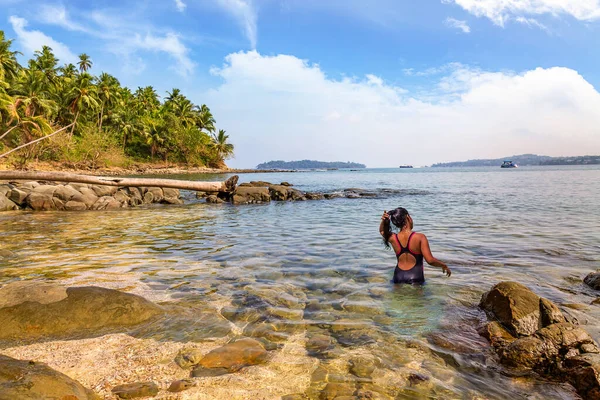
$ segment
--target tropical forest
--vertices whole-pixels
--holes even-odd
[[[25,65],[18,63],[19,52],[13,50],[13,41],[6,38],[0,30],[0,163],[15,168],[25,168],[32,162],[56,163],[69,168],[128,167],[137,163],[168,163],[199,167],[225,168],[225,160],[233,156],[233,147],[226,132],[216,128],[216,122],[207,105],[196,105],[178,89],[172,89],[162,98],[152,86],[139,87],[135,90],[122,86],[117,78],[107,73],[92,74],[93,61],[87,54],[80,54],[77,64],[61,64],[47,45],[39,49]]]

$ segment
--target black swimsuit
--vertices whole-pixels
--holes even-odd
[[[410,241],[415,232],[413,232],[409,237],[406,247],[402,246],[397,234],[396,235],[396,239],[401,251],[396,254],[398,262],[399,261],[401,254],[408,253],[415,257],[416,261],[415,265],[409,270],[403,270],[399,268],[397,263],[394,273],[393,283],[398,284],[402,283],[415,284],[421,284],[425,282],[423,263],[423,254],[416,254],[409,250]]]

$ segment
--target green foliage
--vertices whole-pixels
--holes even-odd
[[[163,160],[197,166],[222,166],[225,159],[233,157],[233,145],[228,142],[229,137],[222,129],[217,132],[215,120],[207,105],[195,105],[176,88],[169,92],[163,102],[152,86],[137,88],[134,92],[120,85],[118,79],[106,73],[95,76],[90,73],[93,63],[87,54],[80,54],[78,65],[68,64],[61,66],[49,46],[43,46],[25,66],[21,66],[16,59],[17,52],[11,50],[12,41],[5,38],[4,32],[0,31],[0,149],[6,150],[26,143],[73,124],[64,134],[59,134],[16,153],[18,165],[24,165],[32,159],[66,162],[81,166],[124,165],[134,160],[143,161]],[[10,134],[2,135],[12,128]]]

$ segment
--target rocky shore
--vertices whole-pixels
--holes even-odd
[[[28,209],[36,211],[44,211],[55,210],[64,211],[106,210],[137,206],[144,204],[183,204],[179,190],[175,189],[154,187],[130,187],[122,188],[111,186],[70,183],[72,184],[60,184],[52,182],[30,182],[0,183],[0,211],[7,211]]]
[[[214,310],[196,302],[156,304],[140,296],[100,287],[64,287],[56,283],[32,282],[14,282],[0,287],[0,398],[30,400],[48,397],[79,400],[153,398],[175,399],[254,398],[295,400],[329,399],[461,398],[447,386],[457,378],[452,369],[455,360],[444,353],[443,334],[428,334],[433,349],[416,340],[405,343],[384,330],[379,330],[368,320],[352,317],[367,312],[375,323],[387,323],[386,310],[367,301],[372,296],[381,296],[385,282],[377,280],[367,294],[356,293],[350,288],[337,288],[335,292],[345,296],[337,303],[318,302],[293,285],[276,291],[258,281],[239,289],[229,302]],[[491,320],[478,330],[488,341],[509,377],[537,376],[572,385],[583,399],[597,399],[600,392],[600,353],[597,345],[584,329],[551,302],[516,282],[501,282],[483,295],[479,306]],[[494,363],[481,358],[481,348],[464,349],[468,353],[480,352],[478,362]]]

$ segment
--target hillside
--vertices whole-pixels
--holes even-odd
[[[353,162],[327,162],[311,160],[291,161],[288,162],[282,160],[272,161],[260,164],[255,168],[262,170],[290,170],[313,169],[328,169],[335,168],[333,169],[346,168],[366,168],[366,165]]]
[[[587,165],[600,164],[600,156],[587,156],[565,157],[554,157],[531,154],[523,154],[494,159],[477,159],[465,161],[444,163],[438,163],[431,166],[434,167],[470,167],[493,166],[500,166],[504,160],[510,160],[521,166],[554,165]]]

